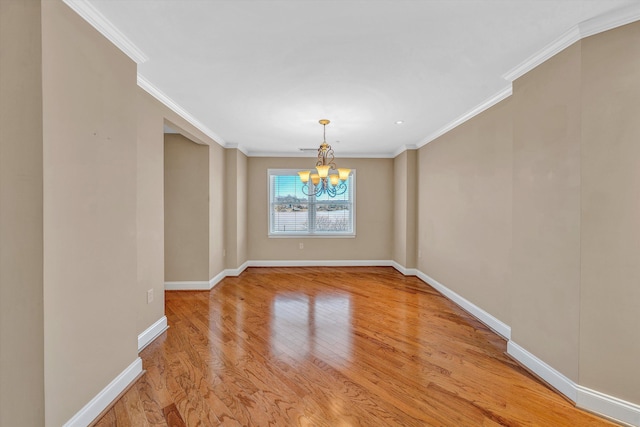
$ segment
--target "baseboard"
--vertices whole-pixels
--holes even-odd
[[[511,328],[506,324],[474,304],[448,288],[426,274],[418,270],[416,275],[422,280],[433,287],[447,298],[462,308],[487,326],[506,339],[509,340],[511,336]]]
[[[577,390],[575,382],[567,377],[543,361],[514,342],[510,340],[507,344],[507,353],[535,374],[569,399],[576,403]]]
[[[390,260],[261,260],[257,261],[248,261],[248,267],[300,267],[323,266],[343,267],[366,266],[383,266],[387,267],[392,266],[393,262]]]
[[[138,352],[140,352],[161,334],[168,329],[167,319],[166,316],[162,316],[160,319],[155,322],[138,336]]]
[[[392,261],[392,267],[398,271],[399,272],[406,276],[417,276],[418,274],[418,270],[414,268],[407,268],[401,265],[395,261]]]
[[[633,426],[640,426],[640,406],[605,394],[579,385],[577,385],[577,396],[576,405],[579,407],[594,413],[603,415],[614,420]]]
[[[165,290],[171,291],[176,290],[210,290],[212,286],[211,287],[210,281],[171,281],[169,282],[165,282]]]
[[[113,380],[76,414],[64,424],[64,427],[86,427],[93,421],[137,378],[142,374],[142,361],[139,357]]]
[[[225,272],[225,277],[236,277],[240,275],[249,265],[249,261],[246,261],[239,267],[235,269],[227,269],[223,272]]]
[[[258,261],[246,261],[241,266],[236,269],[226,269],[221,272],[208,281],[175,281],[165,282],[165,290],[169,291],[178,290],[210,290],[226,277],[234,277],[238,276],[249,267],[292,267],[315,266],[393,266],[394,262],[389,260],[262,260]],[[408,275],[416,275],[414,274],[405,274]]]
[[[573,402],[578,407],[628,425],[640,427],[640,406],[579,385],[514,342],[509,340],[506,351],[515,359]]]
[[[251,264],[248,260],[236,269],[226,269],[215,276],[208,281],[177,281],[165,282],[165,290],[171,291],[174,290],[210,290],[214,287],[226,277],[233,277],[238,276]]]
[[[226,270],[224,270],[212,278],[210,279],[208,288],[206,289],[208,290],[212,289],[214,287],[227,276],[226,274]]]

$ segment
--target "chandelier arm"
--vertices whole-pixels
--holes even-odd
[[[306,196],[316,196],[318,191],[312,192],[309,191],[309,186],[308,184],[304,184],[301,189],[303,194]]]
[[[347,190],[347,185],[343,182],[342,181],[339,185],[335,186],[335,195],[339,195],[344,194]]]
[[[328,148],[326,159],[328,159],[328,160],[326,164],[330,166],[330,170],[331,169],[335,170],[336,169],[334,152],[330,145]]]

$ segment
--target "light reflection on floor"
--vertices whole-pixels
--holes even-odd
[[[271,329],[271,351],[277,357],[285,361],[293,359],[298,361],[311,356],[324,360],[330,360],[336,362],[347,362],[351,359],[352,325],[351,301],[349,294],[339,295],[333,294],[309,296],[301,293],[288,293],[276,296],[272,304]]]

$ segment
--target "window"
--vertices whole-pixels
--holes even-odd
[[[269,236],[274,237],[310,236],[321,237],[355,237],[355,171],[352,170],[351,174],[345,182],[347,190],[344,194],[331,198],[325,194],[318,197],[305,195],[302,190],[303,185],[297,174],[298,170],[282,169],[269,169],[268,173],[269,187]]]

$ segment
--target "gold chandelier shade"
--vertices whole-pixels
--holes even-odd
[[[310,171],[302,171],[298,172],[300,178],[302,182],[306,184],[309,181],[310,177]]]
[[[339,179],[343,181],[347,180],[349,175],[351,171],[351,169],[345,168],[340,168],[338,169]]]
[[[320,165],[316,167],[316,168],[320,177],[321,178],[325,178],[328,176],[329,172],[330,165]]]

